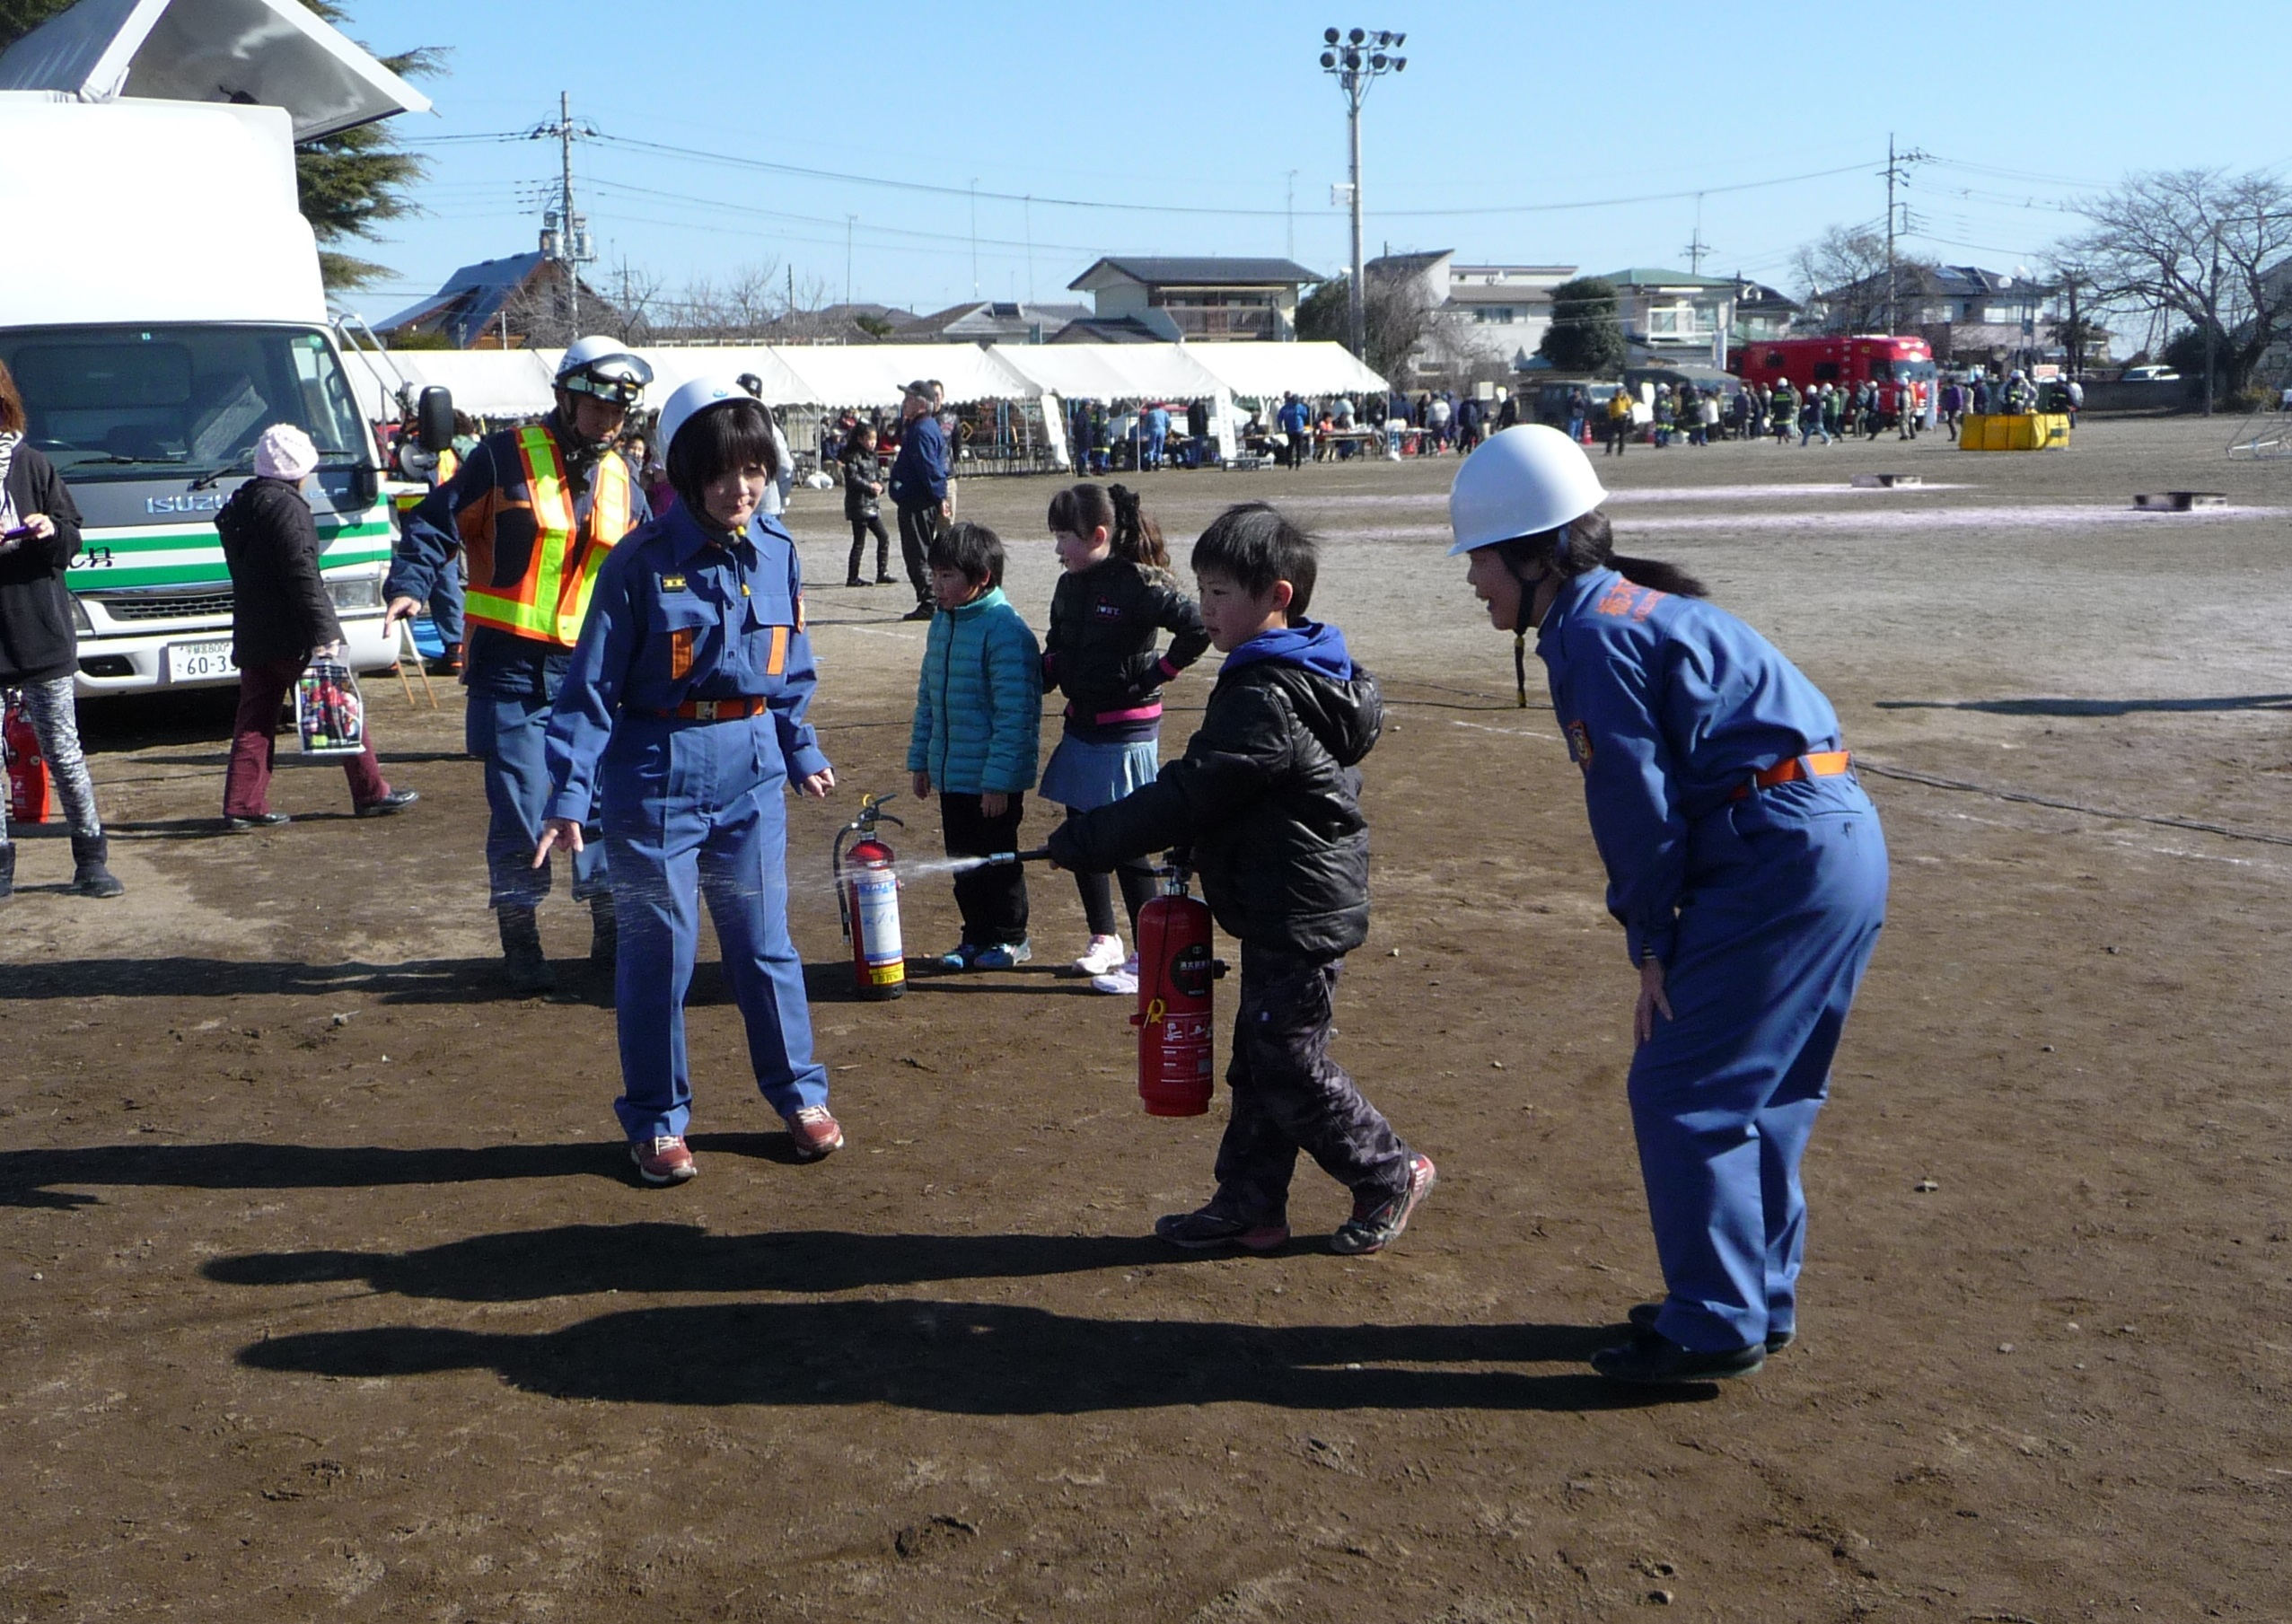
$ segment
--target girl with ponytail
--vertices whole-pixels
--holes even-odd
[[[1063,735],[1041,777],[1041,794],[1076,813],[1109,804],[1156,777],[1162,685],[1196,661],[1210,644],[1197,605],[1176,583],[1160,531],[1128,487],[1085,482],[1059,492],[1049,506],[1049,526],[1064,573],[1055,590],[1042,662],[1044,685],[1066,696]],[[1072,967],[1102,992],[1128,996],[1136,993],[1136,954],[1126,952],[1112,904],[1111,879],[1119,876],[1134,941],[1137,915],[1155,889],[1149,867],[1133,861],[1114,871],[1076,874],[1092,939]],[[1163,632],[1171,636],[1167,651],[1156,650]]]
[[[1702,584],[1673,566],[1615,556],[1600,481],[1581,450],[1555,430],[1529,425],[1503,431],[1466,461],[1450,493],[1455,552],[1469,556],[1468,579],[1498,630],[1535,636],[1560,732],[1582,779],[1592,827],[1638,985],[1628,1093],[1666,1297],[1630,1309],[1631,1339],[1593,1356],[1594,1369],[1619,1381],[1666,1385],[1749,1374],[1793,1340],[1806,1216],[1798,1163],[1828,1088],[1832,1056],[1883,922],[1889,869],[1879,819],[1855,777],[1832,706],[1797,668],[1747,624],[1703,600]]]

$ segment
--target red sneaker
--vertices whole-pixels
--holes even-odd
[[[842,1147],[846,1140],[838,1122],[824,1106],[800,1108],[786,1119],[798,1160],[807,1162],[817,1161]]]
[[[651,1186],[664,1186],[688,1181],[697,1175],[697,1164],[682,1137],[663,1136],[630,1144],[630,1155],[643,1181]]]

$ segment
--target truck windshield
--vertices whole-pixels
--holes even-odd
[[[303,428],[326,461],[364,460],[367,453],[359,412],[338,359],[325,336],[312,329],[253,325],[189,325],[0,329],[0,356],[17,382],[27,417],[26,438],[74,480],[150,477],[152,468],[183,467],[203,472],[249,462],[255,440],[267,426],[284,422]]]

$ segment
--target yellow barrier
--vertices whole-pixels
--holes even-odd
[[[2033,451],[2068,445],[2070,437],[2069,418],[2064,414],[1991,414],[1965,416],[1961,424],[1959,443],[1963,451]]]

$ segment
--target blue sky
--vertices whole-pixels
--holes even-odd
[[[2189,62],[2221,63],[2224,37],[2191,56],[2184,13],[2121,2],[2012,7],[1487,4],[1359,7],[1171,0],[1125,8],[1019,4],[795,7],[751,0],[666,0],[654,5],[353,0],[353,31],[377,48],[448,45],[446,72],[426,83],[438,113],[400,119],[401,133],[434,161],[425,208],[370,251],[395,274],[353,301],[377,320],[430,290],[460,263],[531,249],[558,167],[555,142],[478,139],[553,120],[559,90],[604,137],[575,147],[575,192],[603,259],[589,275],[608,293],[622,258],[669,286],[768,264],[825,293],[928,310],[970,297],[1069,299],[1064,286],[1102,252],[1293,254],[1316,270],[1339,270],[1348,254],[1344,214],[1330,199],[1347,162],[1341,96],[1315,61],[1324,24],[1406,30],[1409,69],[1375,83],[1364,115],[1367,248],[1453,248],[1469,261],[1683,266],[1699,220],[1708,270],[1788,283],[1791,250],[1829,225],[1881,222],[1887,136],[1930,154],[1904,194],[1919,224],[1910,251],[2010,271],[2081,224],[2063,205],[2138,168],[2275,167],[2292,161],[2292,133],[2266,133],[2292,89],[2292,54],[2250,43],[2234,93],[2183,94]],[[841,180],[704,161],[663,147],[856,178]]]

